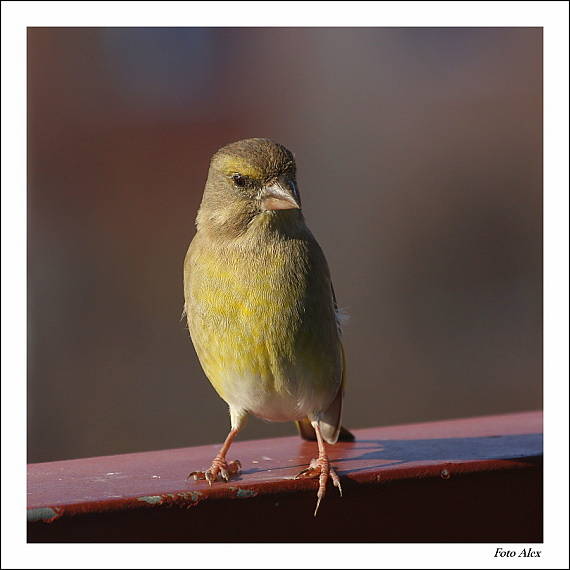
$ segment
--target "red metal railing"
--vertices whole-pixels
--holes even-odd
[[[292,478],[316,455],[316,444],[305,442],[296,437],[240,442],[231,447],[229,458],[242,461],[242,473],[238,479],[209,486],[203,481],[185,480],[188,472],[208,466],[219,445],[34,464],[28,466],[28,538],[29,542],[144,541],[221,541],[462,542],[542,542],[542,415],[539,411],[514,414],[356,430],[356,441],[329,447],[331,460],[342,479],[343,498],[330,486],[316,520],[313,516],[317,481]]]

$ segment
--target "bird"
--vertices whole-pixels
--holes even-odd
[[[202,199],[196,218],[196,231],[184,259],[184,309],[191,339],[203,370],[217,393],[228,404],[231,428],[225,441],[208,470],[191,472],[188,476],[211,483],[219,479],[228,481],[240,472],[240,460],[227,461],[228,450],[250,415],[270,421],[293,421],[304,439],[317,442],[318,454],[296,478],[318,478],[316,516],[330,478],[342,497],[341,482],[329,459],[325,445],[354,439],[352,433],[341,425],[345,377],[345,358],[341,336],[341,319],[325,255],[304,220],[296,177],[296,163],[293,155],[286,147],[267,138],[249,138],[225,145],[212,156]]]

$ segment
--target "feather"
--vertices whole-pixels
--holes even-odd
[[[309,441],[317,441],[316,434],[308,418],[304,418],[295,422],[300,435],[304,440]],[[355,435],[343,426],[341,426],[338,437],[337,441],[344,442],[350,442],[355,440]]]

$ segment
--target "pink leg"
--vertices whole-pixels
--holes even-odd
[[[213,460],[209,469],[205,471],[193,471],[186,478],[192,477],[196,480],[207,480],[210,486],[217,479],[219,475],[226,481],[239,472],[241,465],[238,460],[232,461],[228,463],[226,460],[226,455],[234,439],[239,431],[239,429],[232,429],[229,433],[221,449]]]
[[[324,441],[317,422],[312,422],[317,438],[319,453],[318,458],[312,460],[309,467],[298,474],[295,478],[310,477],[319,477],[319,487],[317,495],[317,503],[314,516],[316,516],[320,503],[326,492],[326,486],[328,478],[330,477],[334,486],[338,488],[340,494],[342,497],[342,491],[339,477],[333,469],[327,456]]]

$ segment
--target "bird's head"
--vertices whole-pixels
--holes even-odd
[[[205,227],[234,234],[243,232],[256,220],[286,219],[301,220],[301,204],[296,182],[296,169],[294,157],[290,151],[283,146],[268,139],[260,138],[253,138],[238,141],[224,146],[213,155],[197,221],[198,228]]]

